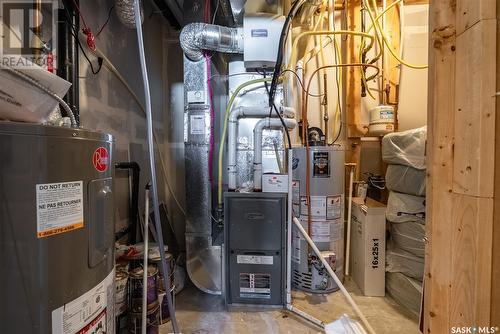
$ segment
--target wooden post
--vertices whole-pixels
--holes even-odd
[[[497,227],[493,230],[494,212],[493,208],[494,194],[498,195],[499,181],[494,193],[495,169],[495,142],[500,135],[495,129],[495,122],[497,67],[497,32],[496,5],[494,0],[443,0],[430,2],[430,27],[428,139],[427,149],[428,155],[428,213],[427,234],[430,240],[426,253],[424,324],[425,333],[449,333],[452,327],[499,326],[498,316],[493,314],[498,307],[492,294],[493,255],[493,232],[499,233]]]

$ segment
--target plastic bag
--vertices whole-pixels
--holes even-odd
[[[417,317],[419,317],[422,297],[422,284],[415,280],[400,273],[386,272],[386,289],[389,295],[399,304],[406,308]]]
[[[424,241],[425,235],[425,226],[417,222],[407,222],[403,223],[390,223],[390,238],[395,246],[416,256],[421,258],[425,258],[425,245]]]
[[[387,206],[386,217],[388,221],[395,223],[401,223],[414,221],[425,225],[425,197],[421,197],[390,191]]]
[[[422,170],[426,169],[426,143],[427,129],[425,126],[420,128],[399,132],[389,134],[383,137],[382,142],[382,157],[383,161],[389,164],[403,165]]]
[[[422,282],[424,270],[424,258],[420,258],[395,246],[396,245],[391,245],[386,254],[386,272],[398,272],[415,279]]]
[[[425,196],[426,192],[426,170],[419,170],[411,167],[400,165],[390,165],[387,167],[386,178],[386,186],[389,190],[412,195],[419,196]]]

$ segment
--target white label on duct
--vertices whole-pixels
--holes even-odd
[[[326,220],[326,196],[310,196],[311,206],[311,219],[318,220]],[[301,196],[300,210],[301,216],[308,216],[307,200],[307,196]]]
[[[200,90],[196,91],[188,91],[187,94],[187,102],[190,103],[204,103],[205,101],[205,95],[204,91]]]
[[[271,256],[265,256],[245,255],[237,255],[237,263],[240,264],[255,264],[272,265],[273,263],[273,257]]]
[[[328,196],[327,199],[327,208],[326,219],[329,220],[337,219],[341,218],[342,203],[342,199],[341,195],[337,195],[339,196]]]
[[[78,298],[52,311],[52,333],[55,334],[114,333],[114,312],[113,308],[114,302],[114,279],[115,273],[114,269],[105,279],[96,286]]]
[[[41,238],[78,229],[84,227],[83,206],[83,181],[75,181],[73,182],[53,183],[36,185],[36,199],[37,221],[37,237]]]
[[[193,135],[201,135],[205,134],[205,130],[206,126],[205,121],[205,116],[203,115],[191,115],[190,118],[190,125],[191,129],[190,133]]]

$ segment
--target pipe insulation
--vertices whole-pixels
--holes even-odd
[[[192,23],[185,26],[181,32],[180,37],[180,44],[186,56],[192,61],[196,62],[202,59],[204,50],[214,51],[226,53],[243,53],[243,32],[241,28],[231,28],[217,25],[202,23]]]
[[[281,129],[283,125],[280,119],[275,119],[267,117],[258,121],[254,128],[254,163],[253,167],[254,175],[254,190],[258,191],[262,189],[262,133],[264,129],[275,128]],[[286,127],[285,131],[287,131],[295,128],[297,123],[295,119],[283,118]]]
[[[155,157],[154,146],[152,108],[149,81],[147,70],[143,36],[140,11],[140,4],[139,0],[135,0],[134,7],[139,54],[142,78],[144,87],[146,109],[147,127],[148,150],[151,176],[153,204],[154,220],[156,231],[158,236],[157,240],[161,261],[161,269],[163,276],[166,289],[169,291],[170,283],[170,275],[166,260],[162,229],[159,210],[159,204]],[[172,294],[167,292],[166,294],[169,313],[171,318],[172,328],[174,333],[179,333],[178,325],[176,320],[174,307],[172,299]]]

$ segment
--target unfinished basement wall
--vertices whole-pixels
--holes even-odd
[[[156,153],[160,201],[166,202],[179,242],[184,243],[183,219],[166,186],[165,173],[182,205],[184,204],[183,185],[183,167],[182,134],[183,121],[172,112],[172,108],[179,108],[177,100],[182,101],[182,52],[178,43],[178,36],[159,12],[152,6],[150,1],[144,1],[144,21],[143,30],[151,92],[154,125],[154,129],[165,164],[165,172],[162,167],[160,156]],[[141,176],[139,204],[141,216],[144,211],[144,186],[150,179],[145,114],[121,81],[105,65],[97,75],[93,74],[87,61],[80,50],[80,116],[82,126],[89,129],[111,133],[116,139],[115,161],[137,161],[141,168]],[[111,61],[139,99],[141,104],[145,105],[143,85],[140,69],[136,30],[127,28],[121,23],[113,9],[108,24],[96,39],[97,48]],[[120,230],[127,226],[129,219],[130,188],[127,171],[116,171],[115,193],[116,197],[116,219],[115,230]],[[107,19],[109,9],[114,5],[114,1],[85,0],[80,2],[80,8],[87,24],[96,33]],[[82,40],[82,44],[95,69],[98,67],[96,58]],[[170,103],[172,91],[175,96]]]

